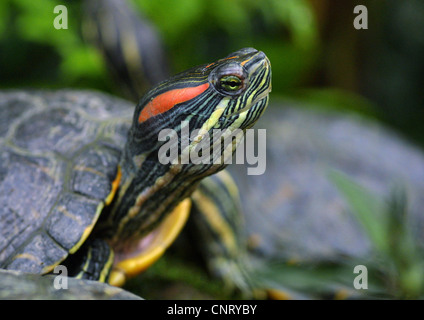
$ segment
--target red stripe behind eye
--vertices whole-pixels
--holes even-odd
[[[202,93],[209,87],[209,83],[205,83],[195,87],[191,87],[171,90],[167,92],[161,94],[156,97],[147,104],[140,113],[138,120],[139,123],[143,122],[152,117],[165,112],[169,110],[176,105],[194,98]]]

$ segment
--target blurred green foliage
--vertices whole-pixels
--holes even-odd
[[[273,88],[275,92],[281,92],[300,83],[302,79],[310,73],[316,60],[318,41],[318,31],[316,22],[310,3],[304,0],[289,0],[285,1],[275,0],[264,1],[244,0],[235,0],[231,1],[221,0],[212,1],[192,0],[172,1],[174,0],[147,1],[137,0],[136,3],[159,28],[170,50],[171,60],[174,65],[174,69],[180,71],[191,66],[213,60],[220,56],[224,55],[243,47],[251,46],[266,52],[272,62],[274,79]]]
[[[0,32],[0,45],[1,69],[0,85],[4,87],[19,87],[23,86],[38,87],[56,87],[75,86],[100,88],[104,87],[106,71],[101,57],[94,48],[83,42],[80,33],[79,7],[74,3],[67,4],[69,30],[56,30],[53,26],[53,19],[58,16],[52,12],[55,6],[63,3],[63,1],[51,0],[30,1],[26,0],[7,0],[1,2],[0,11]]]
[[[167,47],[174,73],[192,66],[214,60],[218,57],[247,46],[257,47],[266,52],[273,63],[273,77],[280,80],[274,82],[274,92],[282,91],[297,84],[309,73],[315,60],[318,43],[317,27],[311,7],[306,0],[292,0],[286,1],[274,0],[262,2],[247,0],[224,1],[184,0],[175,1],[171,0],[147,1],[136,0],[132,2],[157,26]],[[98,88],[109,92],[113,89],[100,56],[93,47],[82,40],[81,33],[81,1],[39,0],[6,0],[0,4],[0,20],[2,63],[1,87],[23,86],[50,87],[70,86]],[[54,15],[53,8],[59,4],[64,4],[68,7],[69,30],[56,30],[53,26]]]
[[[139,12],[157,27],[164,42],[172,71],[178,72],[194,65],[212,61],[242,47],[254,47],[266,52],[272,62],[273,72],[273,95],[290,96],[295,99],[301,98],[316,105],[341,109],[352,109],[386,121],[408,134],[419,143],[424,144],[424,129],[420,121],[424,115],[423,100],[424,43],[419,33],[424,19],[423,2],[419,0],[377,0],[367,5],[369,10],[369,30],[355,30],[352,25],[354,5],[361,4],[358,0],[337,1],[325,0],[216,0],[212,1],[196,0],[128,0]],[[93,46],[84,41],[82,35],[82,2],[88,0],[2,0],[0,4],[0,88],[21,87],[68,87],[91,88],[120,94],[111,78],[100,55]],[[69,30],[56,30],[53,26],[54,15],[53,8],[60,3],[68,7]]]

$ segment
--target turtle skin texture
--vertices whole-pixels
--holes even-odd
[[[133,107],[130,103],[96,92],[63,90],[64,91],[5,91],[0,93],[0,268],[40,274],[48,273],[71,253],[76,251],[90,233],[99,216],[104,205],[104,201],[111,192],[111,182],[115,179],[122,148],[125,142],[133,111]]]

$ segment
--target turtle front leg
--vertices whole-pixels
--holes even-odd
[[[94,240],[89,240],[74,254],[69,255],[67,259],[62,263],[68,268],[68,276],[82,279],[95,280],[102,282],[107,282],[114,262],[114,253],[106,241],[99,239],[92,239]]]

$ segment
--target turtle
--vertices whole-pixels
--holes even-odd
[[[420,210],[424,205],[424,157],[422,151],[392,130],[356,114],[343,114],[334,110],[318,111],[311,105],[294,105],[274,99],[255,127],[266,130],[266,171],[258,176],[246,175],[246,167],[233,165],[217,174],[203,180],[191,197],[193,206],[189,227],[195,230],[196,240],[203,248],[200,253],[205,255],[211,272],[224,278],[223,269],[232,276],[226,279],[243,287],[247,273],[255,277],[249,270],[250,260],[276,258],[291,262],[303,262],[314,265],[322,261],[336,262],[347,256],[363,258],[370,255],[371,245],[359,224],[352,217],[350,207],[330,177],[329,172],[336,169],[350,176],[356,181],[382,197],[386,197],[394,184],[403,183],[407,189],[412,216],[418,231],[423,222]],[[87,36],[101,51],[118,84],[126,89],[127,97],[134,100],[143,90],[151,77],[149,67],[152,55],[145,52],[151,46],[162,67],[167,65],[164,51],[153,26],[123,0],[103,1],[92,1],[86,11],[92,32]],[[104,16],[106,11],[111,18],[107,21],[114,26],[115,33],[114,41],[105,41],[102,30],[106,30]],[[134,55],[124,55],[122,49],[129,46],[126,39],[133,39]],[[161,69],[160,75],[166,74],[166,70]],[[211,260],[211,253],[217,258]],[[288,293],[285,297],[296,296]]]
[[[253,48],[243,48],[219,60],[189,69],[161,82],[147,92],[135,107],[127,101],[98,92],[75,90],[41,91],[4,91],[0,93],[0,269],[39,274],[52,274],[59,265],[65,266],[68,276],[120,285],[135,273],[142,271],[158,258],[175,238],[188,218],[190,204],[189,197],[202,179],[224,169],[227,165],[228,154],[207,153],[203,146],[213,146],[218,153],[229,150],[230,157],[237,145],[230,137],[235,134],[240,136],[258,120],[267,107],[271,88],[271,65],[265,54]],[[202,162],[182,161],[195,152],[202,157]],[[226,136],[230,138],[227,144],[220,143]],[[213,130],[221,132],[217,137],[211,134]]]

